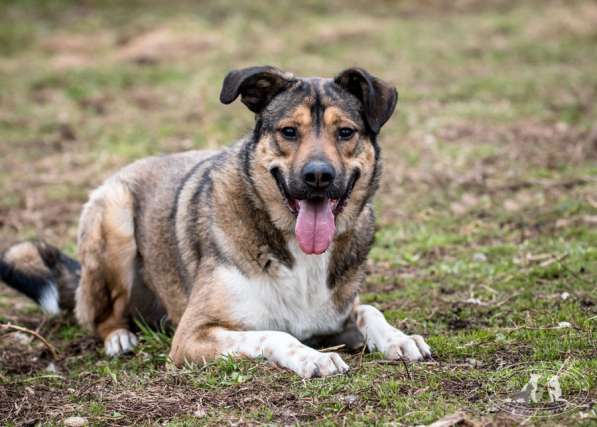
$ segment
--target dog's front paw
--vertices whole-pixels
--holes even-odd
[[[337,353],[324,353],[316,352],[315,356],[309,357],[305,360],[301,362],[301,367],[297,372],[301,377],[305,378],[322,377],[345,373],[349,370],[349,367]]]
[[[138,343],[137,337],[131,332],[125,329],[117,329],[109,334],[104,341],[105,352],[109,356],[117,356],[123,354],[132,352],[134,348]]]
[[[337,353],[323,353],[312,349],[304,348],[297,351],[293,351],[286,360],[282,360],[277,363],[295,372],[299,375],[304,378],[322,377],[345,373],[349,370],[349,367]]]
[[[420,335],[407,335],[398,330],[394,329],[386,338],[380,348],[378,349],[384,353],[385,358],[392,360],[404,359],[410,361],[415,361],[422,360],[431,356],[431,348]]]

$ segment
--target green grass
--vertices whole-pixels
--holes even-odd
[[[36,329],[60,351],[55,373],[46,370],[52,358],[38,340],[15,342],[8,333],[0,341],[0,420],[9,426],[35,422],[59,426],[67,416],[85,416],[92,425],[217,425],[226,424],[423,425],[460,410],[480,425],[594,425],[597,418],[597,347],[595,336],[597,317],[597,150],[595,144],[597,85],[597,9],[592,1],[473,2],[453,7],[444,2],[262,2],[99,2],[79,4],[68,0],[6,1],[0,10],[0,247],[21,238],[41,237],[75,254],[77,217],[89,191],[121,166],[147,155],[230,144],[250,129],[254,119],[239,102],[225,107],[217,101],[222,79],[231,68],[270,63],[303,75],[333,75],[355,63],[396,84],[401,95],[397,112],[380,137],[386,170],[376,202],[379,227],[361,300],[381,308],[391,322],[406,332],[423,334],[433,348],[435,361],[410,365],[382,363],[381,354],[341,353],[351,368],[349,375],[306,381],[263,362],[226,358],[176,369],[167,360],[172,333],[165,328],[153,330],[140,322],[140,348],[134,356],[106,360],[100,344],[68,316],[46,320],[36,307],[5,288],[0,288],[0,321]],[[580,406],[548,417],[514,417],[498,400],[521,389],[532,372],[554,373],[561,369],[562,394]]]

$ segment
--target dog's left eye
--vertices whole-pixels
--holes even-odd
[[[298,136],[298,132],[296,128],[294,127],[285,127],[280,130],[280,131],[284,138],[285,138],[289,140],[296,140]]]
[[[337,133],[339,139],[342,140],[348,140],[354,135],[355,131],[354,129],[348,128],[344,127],[346,128],[340,128]]]

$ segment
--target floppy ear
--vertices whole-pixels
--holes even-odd
[[[365,118],[369,127],[373,133],[377,134],[393,113],[398,99],[398,93],[394,87],[383,81],[371,75],[363,69],[359,68],[350,68],[343,71],[335,77],[333,81],[355,96],[363,103]]]
[[[225,104],[233,102],[240,94],[242,102],[252,111],[256,113],[260,113],[276,95],[286,89],[296,80],[292,74],[284,72],[274,67],[268,66],[262,66],[258,67],[251,67],[232,71],[225,77],[220,95],[220,101]]]

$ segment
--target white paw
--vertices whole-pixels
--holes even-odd
[[[316,351],[309,352],[308,356],[302,356],[297,364],[297,369],[294,369],[301,377],[306,378],[322,377],[346,373],[349,369],[349,367],[337,353],[323,353]]]
[[[137,337],[131,332],[125,329],[117,329],[108,335],[104,342],[105,351],[108,356],[117,356],[123,354],[132,352],[138,343]]]
[[[404,359],[408,361],[415,361],[422,360],[431,356],[431,350],[429,345],[424,340],[422,336],[418,335],[406,335],[398,330],[394,329],[392,333],[387,336],[381,344],[379,350],[383,352],[385,357],[390,360]]]

